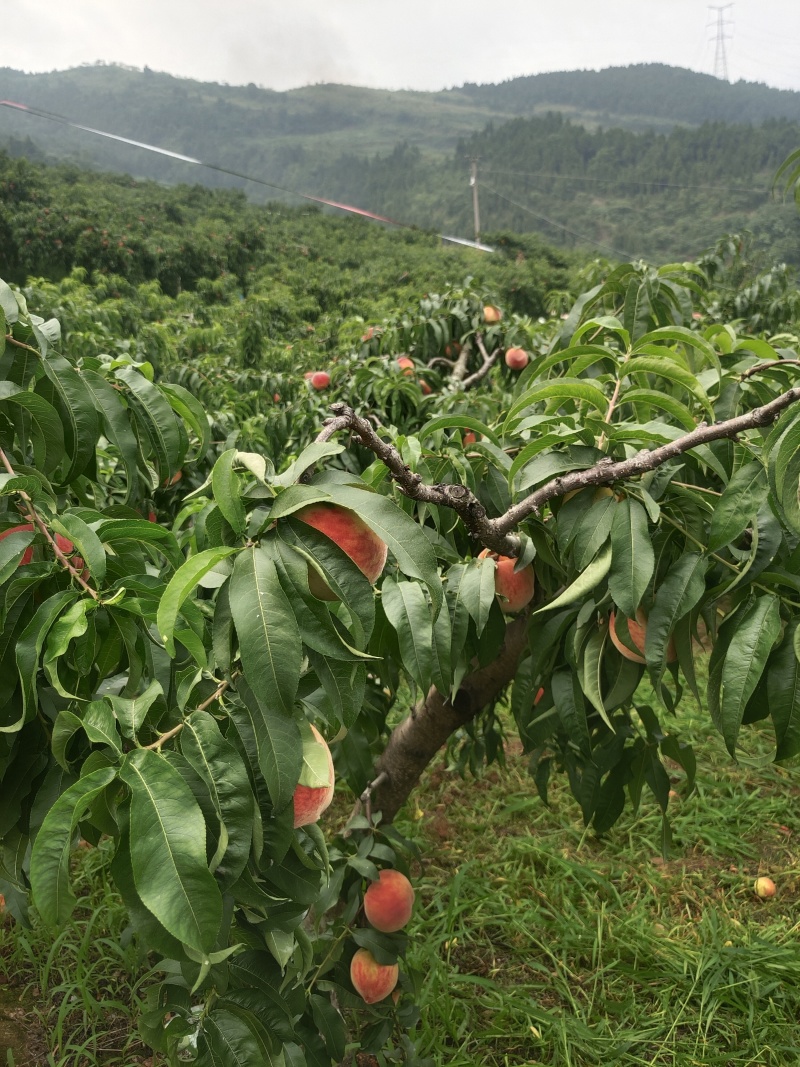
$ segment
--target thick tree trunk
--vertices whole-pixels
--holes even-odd
[[[426,767],[453,732],[476,717],[480,711],[493,701],[514,677],[520,657],[527,643],[527,613],[512,621],[507,627],[503,647],[495,660],[465,677],[452,703],[434,687],[412,710],[407,718],[396,727],[376,765],[376,777],[386,775],[372,792],[371,806],[382,813],[383,822],[391,822],[416,785]]]

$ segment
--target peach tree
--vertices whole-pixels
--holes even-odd
[[[0,839],[0,887],[16,920],[26,922],[29,895],[42,922],[56,929],[73,913],[70,852],[80,838],[107,849],[111,876],[129,912],[131,932],[155,967],[140,1025],[143,1037],[173,1063],[328,1065],[361,1048],[413,1065],[413,974],[400,977],[400,999],[388,996],[407,942],[401,924],[371,920],[363,896],[407,864],[409,847],[391,824],[430,760],[449,741],[466,766],[498,755],[506,728],[497,706],[505,698],[531,764],[533,785],[545,799],[552,771],[564,771],[587,824],[603,834],[648,790],[666,817],[669,761],[682,767],[691,790],[694,756],[673,725],[685,687],[697,691],[696,654],[710,651],[707,702],[714,723],[735,757],[745,724],[771,716],[778,760],[800,751],[800,503],[800,418],[797,353],[693,317],[704,279],[698,269],[621,265],[577,301],[545,347],[522,320],[487,324],[471,304],[450,355],[415,348],[410,334],[393,351],[418,361],[449,360],[431,416],[397,430],[357,408],[373,351],[341,375],[329,415],[292,458],[211,444],[208,414],[192,392],[124,354],[73,357],[60,351],[58,324],[30,314],[21,295],[0,283],[0,498]],[[331,772],[323,736],[329,739],[336,770],[358,797],[358,809],[338,836],[314,821],[330,798]],[[513,375],[497,355],[511,346],[531,349],[527,367]],[[396,702],[413,704],[397,724]]]

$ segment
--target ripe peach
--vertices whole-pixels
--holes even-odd
[[[476,434],[472,431],[467,431],[462,438],[462,442],[465,446],[473,444],[476,442],[477,438]]]
[[[458,357],[461,351],[461,344],[457,341],[452,341],[444,347],[444,356],[451,359]]]
[[[334,541],[353,561],[372,584],[376,582],[385,565],[387,557],[387,546],[355,512],[335,504],[322,502],[308,505],[296,512],[295,517],[316,529]],[[313,568],[309,566],[309,585],[312,593],[319,599],[334,600],[338,598]]]
[[[638,654],[631,649],[621,640],[616,631],[616,617],[615,612],[611,612],[609,619],[609,635],[612,643],[622,656],[630,661],[642,664],[646,662],[644,655],[647,625],[647,617],[640,607],[636,613],[636,620],[625,619],[623,625],[626,626],[631,643],[638,649]],[[677,658],[674,640],[670,638],[667,651],[667,662],[674,662]]]
[[[61,534],[55,533],[54,539],[57,546],[67,557],[71,556],[75,549],[73,542]],[[0,532],[0,541],[15,532],[28,531],[34,531],[33,523],[27,523],[14,526]],[[33,560],[33,546],[29,546],[22,555],[19,566],[30,564]],[[75,557],[71,561],[76,568],[80,569],[84,567],[84,560],[79,557]]]
[[[294,812],[294,827],[297,828],[317,822],[322,813],[331,803],[334,793],[334,768],[330,751],[326,742],[315,726],[311,723],[310,728],[313,735],[313,740],[304,738],[304,751],[308,747],[318,745],[323,747],[327,756],[329,784],[324,786],[310,786],[299,783],[295,788],[293,800]]]
[[[415,365],[413,360],[407,356],[402,356],[397,359],[397,366],[403,371],[404,375],[411,376],[415,373]]]
[[[486,323],[493,324],[502,320],[502,313],[501,309],[493,305],[488,305],[483,308],[484,320]]]
[[[755,880],[754,887],[754,891],[760,898],[765,899],[773,897],[776,892],[776,885],[772,879],[766,876],[760,876]]]
[[[279,403],[281,399],[281,395],[277,392],[273,394],[273,399],[274,403]]]
[[[495,561],[495,590],[503,613],[515,613],[527,605],[533,597],[535,589],[535,576],[532,564],[527,565],[519,571],[515,571],[516,559],[502,556],[485,548],[479,555],[479,559],[492,557]]]
[[[504,356],[506,366],[513,370],[518,371],[524,369],[527,365],[529,361],[528,353],[524,349],[517,347],[508,348]]]
[[[304,373],[304,379],[306,380],[310,380],[313,376],[315,372],[313,371],[308,371]]]
[[[310,378],[311,385],[315,390],[320,391],[326,389],[330,384],[330,375],[324,371],[313,372]]]
[[[405,926],[411,917],[415,896],[413,887],[407,877],[399,871],[392,869],[384,869],[379,872],[379,880],[371,883],[364,896],[364,909],[367,920],[378,931],[386,933],[395,932]]]
[[[366,948],[359,948],[351,960],[350,971],[351,981],[356,991],[368,1005],[382,1000],[393,991],[397,983],[399,975],[399,969],[397,964],[387,965],[380,965]]]
[[[424,380],[420,380],[420,388],[424,396],[425,395],[429,395],[432,393],[432,389],[430,385]]]

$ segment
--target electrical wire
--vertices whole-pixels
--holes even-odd
[[[492,187],[481,181],[479,186],[515,207],[548,224],[558,228],[578,239],[586,242],[594,247],[608,251],[626,262],[631,262],[636,258],[625,252],[603,243],[571,229],[563,224],[535,212],[525,205],[505,196]]]
[[[409,228],[408,224],[402,223],[387,217],[336,201],[297,192],[267,181],[216,164],[203,161],[191,156],[77,123],[63,116],[24,104],[0,99],[0,105],[76,129],[123,143],[184,162],[244,180],[309,201],[331,207],[381,222],[400,227]]]

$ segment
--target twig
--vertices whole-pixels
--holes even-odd
[[[6,333],[5,335],[5,339],[8,343],[31,352],[38,356],[42,356],[39,350],[14,338],[12,334]]]
[[[475,334],[476,342],[482,357],[482,366],[474,373],[463,379],[462,387],[465,391],[483,379],[496,362],[501,350],[498,346],[490,355],[487,352],[480,334]]]
[[[375,779],[369,783],[362,793],[359,799],[365,810],[365,816],[369,824],[372,825],[372,792],[385,781],[388,780],[388,775],[385,771],[381,771]]]
[[[19,490],[18,494],[23,501],[25,515],[37,528],[42,533],[54,555],[63,568],[67,570],[82,588],[96,601],[101,601],[101,595],[85,581],[82,575],[58,545],[56,541],[34,507],[31,497],[24,490]],[[17,476],[4,450],[0,447],[0,460],[8,473],[13,477]]]
[[[161,746],[168,740],[177,735],[184,727],[186,721],[182,721],[175,726],[158,737],[155,742],[141,747],[146,750],[160,750]],[[219,684],[216,690],[205,700],[197,706],[196,710],[201,711],[205,710],[215,701],[219,698],[222,694],[231,684],[227,679]]]
[[[762,371],[776,367],[780,367],[788,365],[800,366],[800,359],[779,359],[758,364],[750,368],[741,374],[740,379],[743,381]]]

